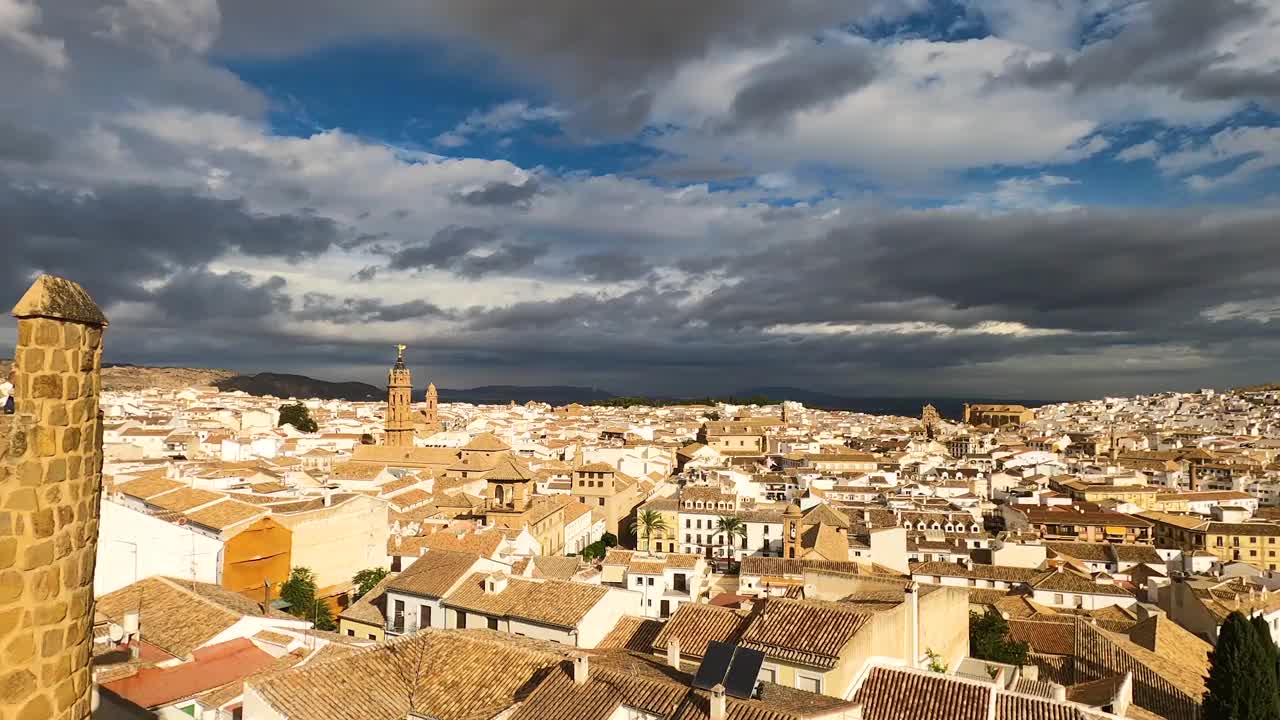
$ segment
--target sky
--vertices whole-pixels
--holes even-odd
[[[851,395],[1061,399],[1280,381],[1280,352],[1280,4],[1271,0],[556,0],[272,0],[0,0],[0,297],[15,300],[39,272],[82,282],[108,314],[107,361],[302,373],[326,379],[382,382],[401,341],[418,382],[453,388],[490,384],[588,385],[620,393],[711,394],[762,386],[793,386]],[[13,320],[0,321],[0,348],[15,341]]]

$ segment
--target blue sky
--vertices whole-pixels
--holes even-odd
[[[9,253],[0,288],[14,296],[35,272],[58,272],[82,279],[113,317],[115,360],[287,371],[376,382],[392,343],[408,343],[421,375],[449,388],[487,383],[596,385],[620,392],[705,393],[784,383],[843,393],[1061,397],[1272,381],[1280,298],[1274,225],[1280,176],[1280,9],[1262,0],[869,0],[853,2],[546,2],[516,6],[497,0],[392,3],[109,0],[93,9],[33,0],[0,0],[8,25],[0,35],[0,204],[14,220],[0,231]]]

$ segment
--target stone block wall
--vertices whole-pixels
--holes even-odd
[[[15,354],[15,415],[0,417],[0,720],[82,720],[90,716],[92,692],[90,664],[93,620],[93,577],[96,554],[102,465],[99,403],[102,339],[107,320],[79,284],[42,275],[12,311],[18,319],[18,342]]]

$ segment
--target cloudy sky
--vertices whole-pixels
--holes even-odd
[[[297,372],[377,382],[402,341],[419,375],[447,388],[496,383],[593,385],[618,392],[703,393],[779,384],[854,394],[1061,398],[1280,380],[1280,4],[1270,0],[554,0],[515,3],[504,0],[0,0],[0,297],[15,299],[39,271],[81,280],[110,315],[109,361]],[[4,321],[0,342],[13,343],[13,321]]]

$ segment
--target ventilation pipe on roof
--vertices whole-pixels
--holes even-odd
[[[909,645],[908,650],[909,654],[908,661],[909,666],[913,668],[919,667],[920,649],[919,589],[919,583],[912,582],[904,587],[905,598],[908,609],[908,623]]]
[[[577,685],[585,685],[589,676],[589,659],[587,655],[579,655],[574,658],[573,671],[573,682]]]
[[[1065,702],[1067,698],[1066,687],[1062,685],[1054,683],[1051,683],[1051,687],[1052,699],[1058,702]]]

